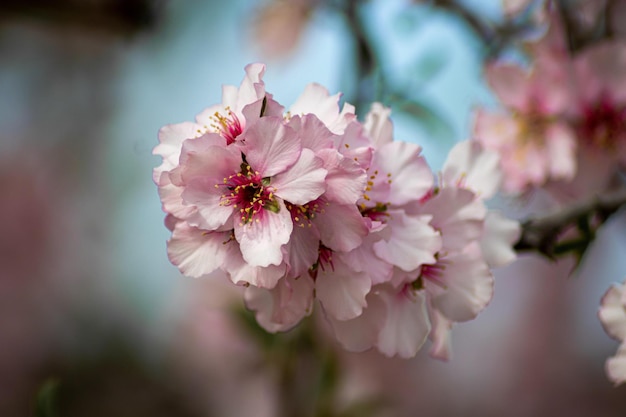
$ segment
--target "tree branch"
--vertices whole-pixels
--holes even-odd
[[[626,206],[626,189],[624,188],[607,194],[596,196],[592,199],[571,205],[557,212],[525,221],[522,225],[522,235],[514,247],[516,251],[536,251],[552,259],[559,255],[566,253],[584,251],[595,235],[595,231],[590,224],[592,220],[597,220],[596,228],[606,221],[610,216],[619,210],[622,206]],[[573,240],[564,241],[560,240],[562,233],[572,227],[577,227],[581,235]]]

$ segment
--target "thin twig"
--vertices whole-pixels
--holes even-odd
[[[515,246],[516,251],[537,251],[552,259],[566,248],[581,247],[590,242],[594,235],[592,231],[584,234],[583,239],[578,239],[574,241],[560,242],[559,238],[561,233],[572,226],[577,227],[592,218],[598,218],[600,224],[604,223],[610,216],[619,210],[622,206],[626,206],[626,189],[622,189],[606,194],[597,196],[582,202],[573,204],[559,211],[525,221],[522,226],[522,234]]]

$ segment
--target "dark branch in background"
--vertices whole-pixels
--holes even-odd
[[[93,32],[99,32],[125,36],[132,35],[153,28],[157,23],[163,0],[94,0],[90,1],[78,0],[1,0],[0,5],[0,24],[16,19],[33,20],[58,25],[64,28],[70,27]]]
[[[374,84],[376,80],[374,78],[377,70],[382,72],[382,66],[378,59],[376,52],[372,43],[368,36],[364,22],[360,10],[361,0],[347,0],[340,5],[334,7],[338,7],[345,17],[348,28],[353,38],[355,50],[355,60],[354,65],[356,82],[354,96],[350,101],[354,104],[357,109],[369,109],[369,105],[375,100]]]
[[[518,39],[534,27],[532,23],[526,20],[520,21],[507,20],[501,24],[497,24],[488,21],[461,3],[455,0],[434,0],[432,4],[437,7],[459,17],[474,32],[485,48],[485,58],[492,58],[498,55],[512,42]]]
[[[626,189],[623,188],[608,194],[597,196],[589,200],[574,204],[554,213],[528,220],[522,224],[522,234],[514,249],[518,251],[536,251],[552,259],[564,254],[571,253],[581,256],[595,237],[595,229],[605,222],[608,218],[626,204]],[[578,228],[578,236],[570,240],[561,240],[561,234],[574,227]]]

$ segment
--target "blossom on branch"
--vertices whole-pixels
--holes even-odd
[[[319,306],[341,344],[350,350],[360,351],[374,347],[388,356],[414,357],[429,335],[433,343],[433,357],[448,358],[449,332],[453,323],[471,320],[491,301],[494,283],[490,268],[510,262],[516,257],[510,248],[518,234],[517,223],[489,213],[483,201],[495,194],[500,184],[499,155],[483,148],[478,142],[465,141],[454,148],[437,182],[417,144],[394,141],[390,110],[375,102],[364,123],[357,121],[352,105],[339,106],[340,94],[332,95],[319,84],[310,84],[287,112],[266,90],[262,80],[264,65],[250,64],[240,88],[224,86],[223,102],[200,113],[195,123],[188,122],[162,127],[154,153],[163,157],[163,163],[153,171],[172,235],[168,243],[168,256],[185,276],[202,277],[221,269],[234,284],[246,286],[244,297],[247,307],[255,312],[258,324],[270,332],[287,331]]]

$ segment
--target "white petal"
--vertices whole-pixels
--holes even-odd
[[[350,270],[337,256],[333,256],[333,262],[334,268],[325,267],[325,271],[319,270],[316,280],[316,295],[327,313],[338,320],[350,320],[360,315],[363,309],[367,304],[365,299],[371,288],[371,281],[367,275]]]
[[[601,302],[601,306],[598,312],[598,315],[607,333],[612,337],[620,341],[626,341],[626,304],[624,301],[624,295],[626,292],[626,285],[622,284],[615,284],[610,288],[609,288],[603,297]]]
[[[428,224],[431,216],[409,216],[400,211],[394,211],[390,213],[389,225],[382,234],[385,238],[375,243],[373,247],[377,256],[407,272],[415,270],[421,265],[435,263],[435,255],[441,248],[442,242],[440,234]]]
[[[362,352],[369,349],[375,345],[380,331],[386,318],[386,311],[385,304],[377,295],[370,293],[367,297],[367,306],[361,315],[351,320],[343,321],[337,320],[329,315],[327,317],[333,329],[335,336],[345,349],[354,352]]]
[[[606,371],[609,379],[615,383],[615,385],[619,385],[626,382],[626,343],[623,343],[619,348],[617,352],[616,356],[609,358],[606,363]]]
[[[376,147],[379,147],[393,141],[393,125],[390,119],[391,109],[383,106],[381,103],[376,102],[371,105],[371,108],[365,118],[364,127],[370,138]]]
[[[246,305],[250,309],[256,312],[256,318],[258,323],[269,332],[286,331],[298,324],[303,318],[312,312],[313,294],[314,283],[308,276],[302,276],[298,278],[287,278],[280,280],[274,289],[269,290],[252,287],[247,288],[244,296]]]
[[[457,322],[467,321],[476,317],[479,312],[483,310],[492,298],[494,281],[491,273],[486,263],[478,256],[465,253],[458,253],[445,258],[444,269],[438,283],[434,283],[427,279],[423,280],[425,287],[433,295],[432,305],[448,318]],[[443,289],[439,288],[442,283],[446,287]]]
[[[482,236],[484,227],[484,221],[487,210],[482,200],[476,198],[474,193],[465,189],[453,187],[441,188],[439,193],[424,204],[420,211],[433,216],[431,223],[441,234],[443,241],[443,248],[449,250],[459,250]]]
[[[279,207],[279,211],[275,213],[268,210],[263,210],[252,218],[251,222],[244,224],[239,224],[235,223],[234,227],[236,240],[240,243],[241,251],[246,262],[253,266],[258,266],[279,265],[283,260],[283,254],[281,250],[281,246],[287,243],[291,234],[293,227],[291,216],[289,212],[282,201],[278,200]]]
[[[348,252],[358,247],[362,243],[363,239],[368,233],[368,228],[363,218],[355,205],[342,205],[331,203],[324,207],[322,212],[315,216],[314,222],[320,232],[320,239],[325,246],[335,251]]]
[[[324,163],[322,159],[315,156],[314,152],[309,149],[302,149],[299,159],[288,169],[272,178],[271,186],[275,188],[275,194],[292,204],[303,205],[319,197],[325,191],[326,185],[324,181],[327,171],[323,167]]]
[[[397,355],[403,358],[410,358],[415,356],[425,341],[430,331],[430,325],[427,315],[425,298],[423,292],[412,293],[407,290],[396,291],[391,289],[379,292],[381,299],[385,302],[387,313],[384,324],[379,334],[377,346],[382,353],[388,356],[393,356]]]
[[[199,277],[210,273],[222,266],[226,250],[223,244],[229,240],[229,233],[215,232],[207,232],[189,226],[183,222],[178,222],[169,241],[167,250],[170,261],[179,268],[184,275],[192,277]]]
[[[493,196],[497,191],[500,186],[502,178],[502,173],[499,167],[500,161],[498,153],[484,149],[479,142],[471,140],[467,140],[458,143],[452,148],[447,158],[442,170],[442,178],[444,185],[467,188],[477,194],[480,198],[487,199]]]
[[[481,251],[485,260],[490,267],[498,267],[506,265],[512,262],[516,259],[517,255],[512,246],[519,240],[521,229],[519,222],[505,217],[500,212],[489,210],[485,219],[483,236],[480,242]]]
[[[437,309],[429,308],[429,315],[432,327],[429,337],[432,343],[429,353],[433,358],[445,361],[449,360],[451,356],[451,335],[452,321],[441,314]]]

